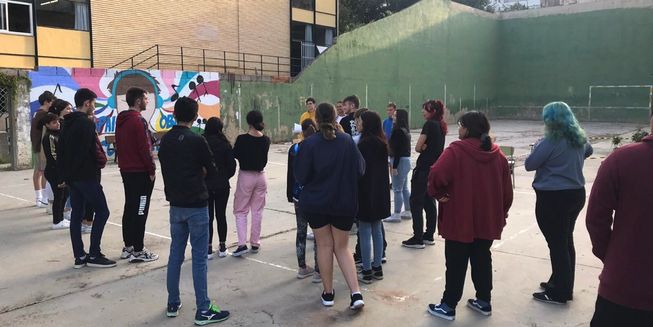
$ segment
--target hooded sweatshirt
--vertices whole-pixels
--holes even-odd
[[[446,196],[450,199],[447,203],[439,202],[439,212],[438,223],[439,233],[444,239],[467,243],[472,243],[474,239],[495,240],[500,239],[502,231],[505,225],[508,212],[513,200],[513,193],[508,163],[506,158],[497,145],[493,145],[490,151],[485,151],[480,148],[481,140],[474,138],[468,138],[451,143],[444,151],[435,164],[430,169],[428,190],[429,195],[438,199]]]
[[[75,181],[96,180],[100,169],[104,168],[106,161],[106,156],[97,136],[96,127],[95,123],[84,112],[74,112],[64,116],[64,123],[59,136],[59,143],[56,150],[57,158],[57,168],[59,172],[59,177],[68,184]]]
[[[121,172],[146,172],[151,176],[155,174],[156,166],[152,154],[152,138],[147,123],[140,113],[134,110],[127,110],[118,114],[116,125],[116,155],[118,159],[118,164]]]

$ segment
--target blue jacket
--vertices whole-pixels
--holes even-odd
[[[357,146],[349,135],[338,131],[334,140],[328,140],[318,133],[304,140],[294,160],[294,175],[297,182],[303,186],[299,201],[300,208],[307,213],[327,213],[334,216],[355,217],[358,210],[358,182],[365,170],[365,162]]]
[[[392,118],[388,118],[383,121],[383,128],[385,135],[386,139],[389,141],[392,131],[394,122]]]
[[[585,187],[585,181],[582,170],[584,165],[584,160],[593,154],[593,148],[589,143],[577,148],[572,146],[565,140],[560,140],[556,142],[543,138],[535,144],[532,152],[525,161],[525,167],[527,171],[531,171],[536,170],[535,178],[532,185],[534,189],[542,191],[553,191],[560,190],[579,189]]]

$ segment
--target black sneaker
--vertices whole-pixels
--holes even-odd
[[[540,284],[540,288],[544,290],[546,290],[554,287],[553,286],[551,283],[547,282],[541,282]]]
[[[114,267],[116,266],[116,262],[112,260],[106,258],[104,255],[100,254],[99,256],[95,257],[88,256],[88,259],[86,265],[90,267],[103,268],[109,268]]]
[[[431,315],[450,321],[456,320],[455,319],[455,309],[452,309],[445,304],[441,303],[437,305],[433,304],[429,304],[427,310]]]
[[[429,245],[435,245],[435,241],[433,235],[428,235],[424,234],[422,239],[424,244]]]
[[[492,308],[490,304],[484,301],[476,299],[469,299],[467,302],[467,306],[473,310],[481,314],[486,316],[490,316],[492,312]]]
[[[373,281],[373,277],[372,270],[362,270],[360,274],[358,274],[358,280],[363,283],[367,284],[371,284]]]
[[[356,265],[362,265],[362,261],[361,257],[357,253],[353,253],[353,255],[354,261]]]
[[[197,311],[195,318],[195,325],[202,326],[210,324],[224,321],[228,319],[230,315],[229,311],[225,311],[221,310],[218,306],[211,304],[208,310],[202,311]]]
[[[247,246],[246,245],[242,245],[237,248],[235,252],[232,253],[232,256],[237,257],[239,257],[249,252],[249,250]]]
[[[251,248],[250,252],[255,254],[259,252],[260,246],[256,246],[252,245]]]
[[[533,298],[538,301],[546,303],[561,305],[562,305],[566,304],[567,300],[557,299],[555,299],[545,291],[541,292],[533,293]]]
[[[80,258],[75,258],[74,269],[79,269],[87,265],[88,255],[86,255]]]
[[[166,317],[177,317],[182,306],[181,302],[178,304],[169,304],[167,307]]]
[[[378,266],[380,267],[372,267],[373,273],[373,278],[377,280],[383,280],[384,276],[383,275],[382,266]]]
[[[409,239],[405,241],[402,242],[402,246],[410,248],[420,249],[424,249],[426,247],[425,246],[422,240],[420,240],[416,239],[414,236]]]
[[[363,308],[364,304],[363,298],[361,293],[355,293],[351,295],[351,299],[350,308],[352,310],[358,310],[362,308]]]
[[[329,307],[334,305],[335,290],[333,290],[330,294],[323,291],[322,295],[321,296],[321,300],[323,305]]]
[[[386,254],[384,254],[381,261],[382,264],[386,264],[387,262],[387,257],[384,255]]]

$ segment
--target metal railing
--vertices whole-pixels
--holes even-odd
[[[208,71],[248,75],[285,77],[291,75],[291,58],[278,56],[197,48],[191,47],[172,46],[156,44],[110,67],[111,68],[152,69]]]

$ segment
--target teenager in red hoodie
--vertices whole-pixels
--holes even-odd
[[[123,182],[125,197],[125,202],[122,219],[124,247],[120,259],[129,259],[129,262],[150,262],[158,259],[158,255],[146,249],[144,245],[145,226],[149,210],[151,196],[154,184],[156,167],[152,155],[152,138],[147,123],[140,113],[146,110],[148,103],[147,91],[137,87],[133,87],[127,90],[126,99],[129,109],[122,112],[117,116],[116,131],[116,154]]]
[[[450,144],[431,168],[428,180],[428,193],[439,201],[438,233],[445,239],[446,283],[444,294],[439,305],[429,304],[428,312],[435,316],[449,320],[455,320],[455,308],[462,296],[468,261],[472,268],[472,278],[476,291],[476,299],[470,299],[467,303],[468,307],[486,316],[491,314],[492,265],[490,248],[494,240],[500,239],[513,198],[513,194],[508,163],[505,156],[497,145],[493,144],[489,135],[490,125],[486,116],[480,112],[471,111],[462,116],[459,121],[459,140]]]
[[[601,164],[592,188],[587,211],[586,222],[593,248],[593,253],[603,262],[604,266],[599,278],[598,296],[594,316],[591,323],[591,327],[616,326],[653,326],[653,243],[650,238],[653,230],[653,203],[650,198],[653,193],[653,175],[650,170],[653,165],[653,136],[647,136],[641,142],[623,147],[615,151]],[[653,132],[653,115],[650,122]]]

